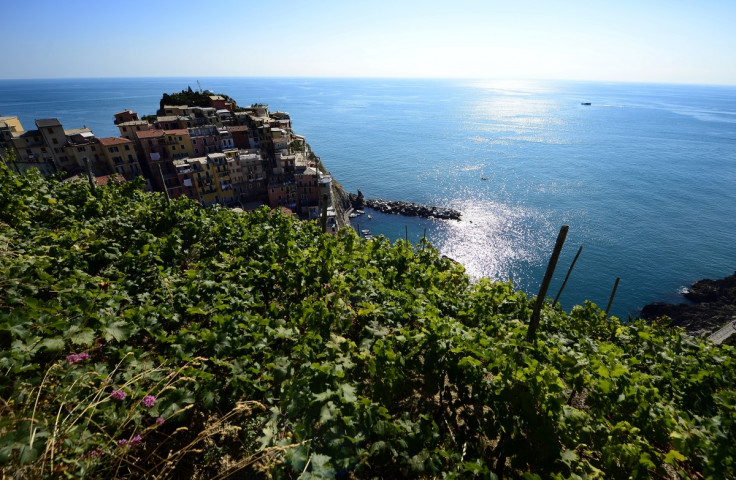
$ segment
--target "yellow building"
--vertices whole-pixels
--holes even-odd
[[[173,161],[183,185],[188,188],[183,188],[183,194],[199,200],[205,205],[210,205],[215,203],[226,204],[233,200],[234,194],[227,158],[224,153],[213,153],[204,157],[186,158]]]
[[[162,112],[162,116],[188,116],[190,112],[189,106],[185,105],[164,105]]]
[[[225,204],[229,203],[233,200],[234,194],[227,156],[223,153],[212,153],[207,156],[209,165],[214,165],[214,170],[218,183],[219,197],[216,201],[219,203]]]
[[[35,121],[37,128],[50,152],[57,169],[60,170],[72,171],[78,168],[73,157],[69,158],[64,150],[67,140],[65,131],[59,120],[55,118],[49,119],[40,119]]]
[[[23,128],[17,116],[0,116],[0,133],[6,131],[10,133],[15,132],[24,132]],[[0,142],[5,141],[5,136],[0,134]]]
[[[124,122],[117,124],[121,136],[128,139],[133,140],[138,138],[137,132],[146,131],[155,129],[154,125],[151,124],[144,120],[132,120],[130,121]]]
[[[128,180],[132,179],[141,174],[140,164],[135,150],[133,141],[122,137],[105,137],[98,140],[105,163],[110,171],[120,173]]]
[[[46,146],[42,136],[38,130],[27,131],[14,132],[10,134],[10,140],[8,149],[15,152],[15,157],[14,168],[19,172],[25,172],[32,168],[36,168],[40,171],[42,175],[49,175],[54,173],[55,168],[50,148]]]
[[[194,157],[194,152],[190,134],[187,129],[176,129],[172,130],[166,130],[164,131],[167,148],[169,152],[169,158],[176,159],[190,157]]]
[[[69,166],[65,168],[68,172],[79,171],[86,171],[86,165],[85,160],[89,162],[93,171],[101,171],[106,167],[104,158],[101,147],[89,128],[74,129],[64,130],[66,142],[62,150],[65,156],[69,161]]]

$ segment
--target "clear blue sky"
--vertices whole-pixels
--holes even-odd
[[[0,24],[2,28],[1,78],[123,77],[130,76],[277,76],[308,77],[426,77],[552,79],[717,84],[736,85],[736,0],[476,0],[411,1],[393,0],[285,1],[275,2],[235,0],[222,1],[156,0],[44,0],[24,1],[0,0]]]

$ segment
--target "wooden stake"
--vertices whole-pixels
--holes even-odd
[[[613,301],[619,284],[620,279],[621,278],[617,277],[607,306],[605,312],[605,317],[607,318]]]
[[[96,183],[93,175],[89,161],[87,157],[84,157],[83,159],[87,173],[90,186],[90,189],[94,194],[96,190]]]
[[[327,211],[328,197],[325,193],[322,197],[322,207],[321,226],[323,233],[326,233],[327,229]]]
[[[582,251],[583,246],[581,245],[569,268],[568,272],[558,293],[554,300],[552,305],[553,307],[556,305],[559,298],[564,289],[572,271],[576,262]]]
[[[160,177],[166,198],[168,204],[171,200],[169,196],[168,189],[165,182],[165,179],[162,172],[161,165],[159,162],[158,166],[157,164]]]
[[[569,228],[568,224],[561,227],[556,243],[537,297],[530,322],[527,332],[527,340],[531,340],[535,337],[536,331],[540,322],[540,312],[545,299],[546,293],[550,283]]]

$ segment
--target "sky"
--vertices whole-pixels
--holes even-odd
[[[736,0],[503,0],[433,0],[413,1],[391,0],[284,0],[277,2],[243,0],[201,1],[179,0],[40,0],[28,1],[0,0],[0,24],[2,35],[0,78],[160,77],[167,76],[328,77],[544,79],[736,85]]]

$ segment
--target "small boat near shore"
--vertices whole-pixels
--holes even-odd
[[[590,102],[581,102],[581,105],[586,106],[590,106],[593,104]]]

